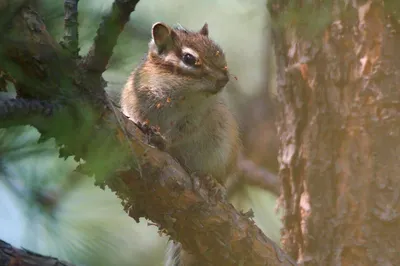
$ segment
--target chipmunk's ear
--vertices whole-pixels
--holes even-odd
[[[163,23],[159,22],[156,22],[152,27],[152,36],[153,40],[159,51],[161,53],[164,49],[169,48],[173,45],[175,36],[175,32],[170,27]]]
[[[208,28],[208,24],[206,22],[200,30],[199,33],[205,36],[208,36],[209,32]]]

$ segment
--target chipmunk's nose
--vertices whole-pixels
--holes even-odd
[[[218,79],[216,82],[216,87],[218,90],[222,90],[229,81],[229,77],[228,75],[224,75],[223,77]]]

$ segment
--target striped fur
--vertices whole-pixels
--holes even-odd
[[[226,182],[229,175],[235,171],[237,156],[240,145],[237,122],[225,103],[225,99],[220,92],[228,79],[228,72],[224,53],[220,47],[208,37],[208,26],[204,26],[199,32],[193,32],[181,27],[174,29],[157,22],[153,27],[152,33],[153,37],[149,44],[149,50],[146,58],[131,74],[122,92],[121,101],[122,110],[133,121],[148,122],[159,127],[161,132],[167,141],[167,150],[189,173],[194,172],[211,175],[222,184]],[[186,266],[205,265],[181,249],[181,245],[170,242],[168,246],[166,262],[165,266]],[[185,53],[191,53],[196,59],[196,65],[192,66],[185,63],[182,58]]]

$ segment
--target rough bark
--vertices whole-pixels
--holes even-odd
[[[64,261],[61,261],[55,258],[48,256],[44,256],[30,251],[25,249],[20,249],[12,246],[4,241],[0,240],[0,266],[14,266],[12,265],[21,266],[73,266],[75,265]]]
[[[109,15],[105,16],[94,43],[87,56],[81,60],[76,58],[76,54],[64,49],[49,35],[43,22],[37,13],[27,6],[14,6],[23,2],[0,0],[0,16],[4,25],[0,39],[0,71],[9,74],[15,82],[18,98],[11,100],[1,100],[0,105],[0,127],[27,124],[35,126],[45,139],[53,137],[60,146],[60,157],[75,156],[76,160],[85,160],[78,169],[82,172],[95,176],[97,185],[109,187],[121,200],[127,214],[136,220],[143,216],[157,224],[161,232],[182,243],[185,249],[215,265],[296,265],[293,261],[268,238],[261,231],[247,215],[238,211],[224,199],[224,194],[217,184],[193,180],[171,156],[147,144],[146,138],[137,127],[112,105],[104,90],[105,84],[100,75],[105,69],[118,35],[138,1],[128,0],[116,0]],[[193,190],[193,184],[202,184]]]
[[[279,157],[282,186],[281,202],[284,210],[282,244],[287,252],[305,265],[400,265],[400,221],[399,211],[400,179],[398,174],[400,170],[400,58],[397,54],[400,43],[399,18],[395,8],[399,6],[395,1],[336,1],[297,1],[286,6],[287,1],[272,1],[269,6],[274,22],[273,30],[275,43],[279,100],[281,109],[278,127],[281,144]],[[322,20],[321,15],[329,18],[328,23],[319,27],[312,35],[307,30],[312,24]],[[306,10],[307,19],[295,16]]]

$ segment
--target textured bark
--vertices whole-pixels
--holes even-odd
[[[44,256],[24,249],[20,249],[12,246],[4,241],[0,240],[0,266],[60,266],[74,266],[74,264],[59,260],[55,258],[48,256]]]
[[[275,42],[279,99],[281,110],[278,126],[281,143],[279,159],[282,188],[281,202],[284,210],[282,244],[287,252],[305,265],[400,265],[400,206],[399,202],[400,188],[400,58],[397,53],[400,44],[399,21],[394,8],[388,8],[393,1],[338,1],[317,1],[307,6],[298,1],[296,6],[285,6],[285,1],[272,1],[269,7],[275,23],[273,31]],[[295,9],[308,8],[308,26],[323,16],[331,16],[331,20],[311,37],[294,18],[284,25],[279,22]]]
[[[171,238],[182,243],[184,248],[214,265],[296,265],[293,261],[257,227],[247,214],[238,211],[226,201],[220,185],[192,178],[183,169],[171,156],[147,144],[143,133],[117,109],[112,105],[104,90],[105,85],[101,77],[119,34],[138,1],[130,0],[116,0],[109,15],[106,16],[92,47],[87,56],[80,60],[64,50],[50,35],[39,15],[27,6],[19,6],[7,21],[3,21],[7,26],[0,38],[0,71],[6,73],[16,81],[18,98],[13,100],[0,100],[0,127],[25,124],[33,125],[38,129],[44,139],[53,137],[60,146],[60,156],[75,156],[76,161],[82,159],[86,162],[80,165],[79,171],[95,176],[97,185],[109,187],[120,199],[128,215],[136,220],[142,217],[149,219],[156,223],[162,233],[168,234]],[[0,0],[0,18],[4,18],[8,8],[17,2]],[[0,253],[0,261],[4,257]]]

